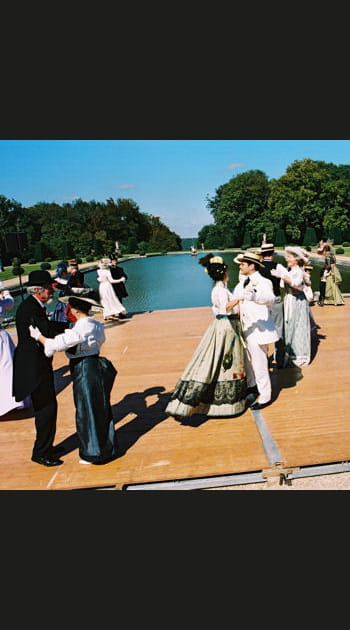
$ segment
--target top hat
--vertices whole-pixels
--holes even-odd
[[[53,280],[50,274],[47,270],[34,270],[29,273],[28,278],[27,286],[29,287],[34,286],[41,286],[41,287],[46,284],[52,284]]]
[[[247,253],[242,253],[237,255],[237,256],[232,260],[238,264],[242,262],[246,262],[249,264],[255,263],[259,265],[260,267],[264,268],[265,266],[261,261],[261,259],[259,255],[251,252],[245,252]]]

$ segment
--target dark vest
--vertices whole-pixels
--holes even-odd
[[[259,268],[259,273],[266,278],[267,278],[271,281],[273,285],[273,289],[275,296],[280,296],[281,293],[280,288],[280,278],[275,277],[270,273],[271,269],[276,269],[277,265],[277,263],[273,261],[263,260],[262,261],[264,268]]]

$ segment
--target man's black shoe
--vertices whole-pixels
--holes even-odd
[[[250,409],[253,410],[259,410],[264,408],[270,403],[266,403],[262,404],[257,402],[254,402],[254,403],[250,405]]]
[[[52,466],[57,466],[63,464],[63,461],[50,456],[37,456],[39,457],[32,456],[31,460],[37,463],[42,465],[51,467]]]

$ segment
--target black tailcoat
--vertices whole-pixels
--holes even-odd
[[[19,306],[16,313],[16,325],[18,341],[14,352],[13,363],[13,391],[16,401],[21,401],[33,392],[44,378],[48,371],[52,371],[52,359],[46,357],[44,351],[44,346],[40,343],[36,341],[30,336],[29,325],[36,326],[45,337],[52,338],[61,333],[69,326],[69,322],[58,322],[48,320],[45,309],[41,307],[37,299],[32,296],[28,296]]]
[[[112,284],[116,295],[121,302],[123,298],[128,296],[124,281],[119,283]],[[119,279],[124,276],[126,281],[128,278],[127,274],[124,271],[122,267],[116,266],[115,267],[111,265],[109,268],[113,279]]]

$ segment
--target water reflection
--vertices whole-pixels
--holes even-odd
[[[210,305],[210,295],[213,283],[206,273],[203,267],[198,263],[201,253],[196,258],[189,254],[172,254],[163,256],[157,256],[126,260],[120,263],[128,276],[127,286],[128,296],[122,300],[128,312],[132,313],[146,311],[197,307]],[[228,285],[232,290],[238,281],[238,265],[232,261],[236,254],[232,252],[213,252],[213,254],[222,256],[229,268],[230,277]],[[344,293],[350,293],[350,265],[338,265],[341,271],[343,280],[340,290]],[[320,270],[323,260],[312,260],[313,269],[311,277],[313,291],[318,291]],[[93,270],[84,274],[85,284],[98,291],[97,271]],[[21,300],[21,296],[15,296],[15,307],[7,313],[13,317],[16,309]],[[49,312],[53,311],[56,303],[56,299],[46,308]],[[285,258],[277,255],[276,261],[285,264]],[[28,294],[24,292],[24,299]]]

